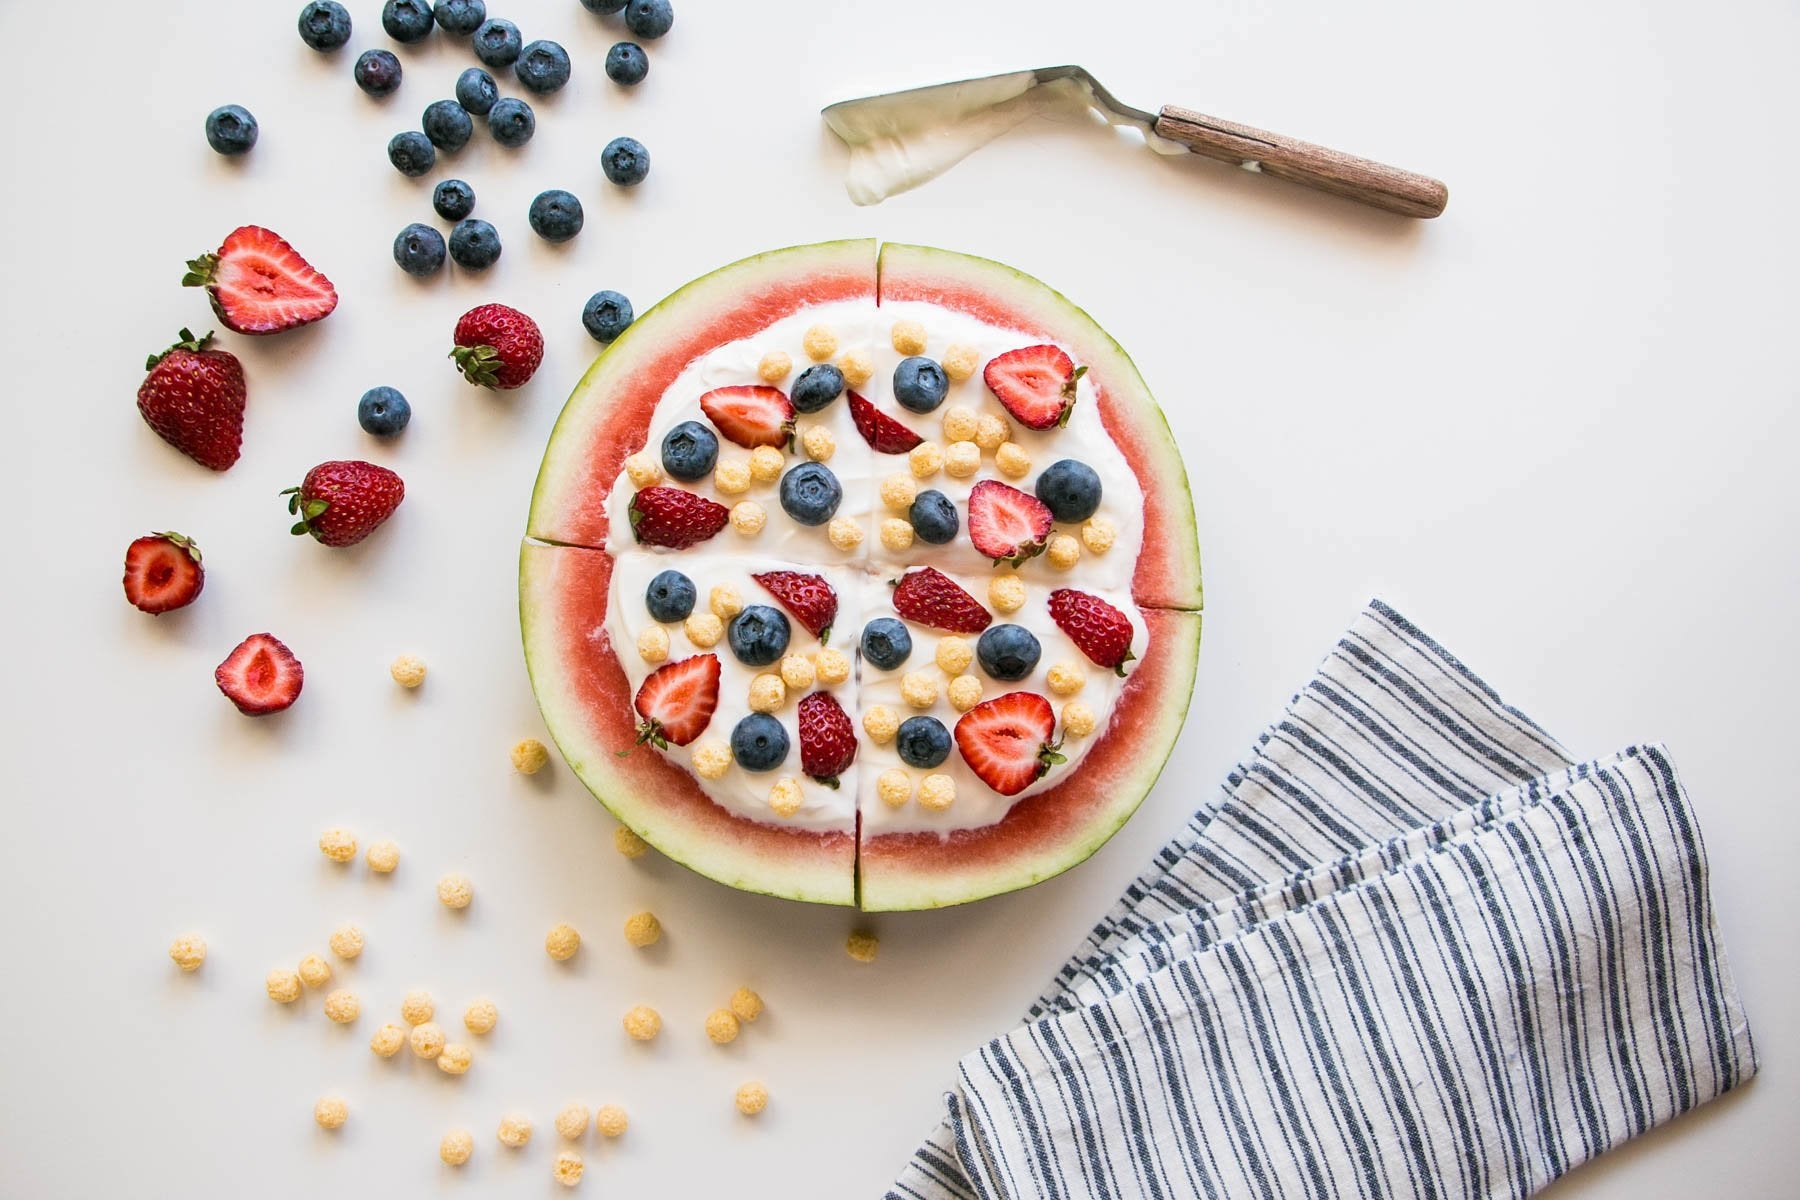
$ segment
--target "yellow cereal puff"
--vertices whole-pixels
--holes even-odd
[[[725,495],[740,495],[749,490],[752,481],[751,466],[747,459],[735,457],[720,458],[715,466],[713,482],[716,490]]]
[[[548,931],[545,941],[545,949],[549,957],[556,961],[566,961],[574,956],[580,948],[581,940],[579,932],[567,923],[559,923]]]
[[[910,473],[893,473],[883,478],[880,487],[880,495],[885,507],[899,513],[905,513],[909,511],[917,496],[919,490],[917,483]]]
[[[535,775],[549,763],[549,752],[544,743],[534,738],[525,738],[516,743],[511,750],[511,761],[516,771],[528,775]]]
[[[744,605],[741,595],[736,587],[729,583],[720,583],[709,590],[709,610],[721,620],[727,620],[741,612]]]
[[[461,1075],[466,1073],[472,1064],[472,1051],[468,1045],[460,1043],[446,1043],[435,1061],[439,1070],[448,1075]]]
[[[815,664],[803,655],[791,653],[781,658],[778,669],[783,683],[790,690],[801,691],[812,686],[817,674]]]
[[[772,713],[780,710],[786,702],[786,687],[781,677],[773,674],[763,674],[753,677],[749,691],[748,704],[751,711],[761,713]]]
[[[1080,558],[1081,550],[1079,541],[1074,537],[1067,534],[1058,533],[1052,536],[1045,551],[1046,561],[1056,570],[1070,570]]]
[[[760,483],[772,483],[779,479],[785,467],[785,457],[781,449],[774,446],[763,445],[755,447],[751,453],[749,463],[751,476],[754,481]]]
[[[747,1082],[737,1089],[735,1095],[735,1106],[740,1113],[746,1116],[756,1116],[765,1110],[769,1099],[768,1089],[759,1082]]]
[[[747,987],[739,987],[733,993],[728,1003],[729,1010],[742,1022],[754,1022],[764,1010],[764,1002],[758,993]]]
[[[962,382],[973,376],[979,366],[979,356],[973,348],[960,344],[951,344],[946,348],[940,361],[947,377],[953,382]]]
[[[357,846],[356,838],[347,830],[340,827],[334,827],[323,832],[319,839],[319,847],[322,853],[333,862],[344,863],[351,861],[355,857]]]
[[[709,1013],[705,1021],[705,1030],[709,1039],[716,1044],[729,1044],[738,1037],[741,1027],[739,1020],[729,1009],[720,1008]]]
[[[529,1119],[521,1114],[510,1114],[502,1118],[497,1128],[497,1137],[501,1144],[512,1149],[522,1148],[529,1142],[532,1134],[532,1125]]]
[[[637,1041],[651,1041],[659,1034],[662,1024],[660,1014],[652,1008],[640,1005],[632,1008],[624,1015],[623,1026],[629,1037]]]
[[[423,661],[413,655],[401,655],[393,660],[390,666],[390,675],[394,682],[407,689],[416,689],[425,681],[427,669]]]
[[[806,330],[803,341],[803,347],[809,358],[816,362],[826,361],[837,351],[838,341],[835,331],[822,324],[815,324]]]
[[[347,1102],[340,1097],[325,1097],[317,1101],[314,1108],[314,1119],[319,1126],[328,1130],[336,1130],[344,1125],[348,1116]]]
[[[474,1140],[472,1133],[466,1130],[455,1130],[445,1135],[440,1143],[439,1152],[441,1160],[447,1165],[459,1167],[465,1164],[473,1154]]]
[[[849,658],[838,649],[828,647],[820,650],[814,655],[813,661],[817,682],[829,686],[843,683],[849,679],[851,665]]]
[[[892,741],[896,735],[900,721],[893,710],[884,705],[873,705],[863,715],[863,728],[874,743],[884,745]]]
[[[266,991],[270,999],[285,1004],[295,1002],[302,993],[302,984],[298,973],[286,968],[277,968],[270,971],[266,979]]]
[[[702,779],[715,780],[723,777],[732,765],[732,756],[728,743],[714,739],[700,743],[692,753],[692,763],[695,771]]]
[[[995,465],[1002,475],[1015,479],[1023,478],[1031,470],[1031,458],[1024,448],[1013,442],[1004,442],[995,452]]]
[[[1083,524],[1081,528],[1081,538],[1088,551],[1101,555],[1111,548],[1116,539],[1117,533],[1115,525],[1107,518],[1096,515]]]
[[[918,800],[919,806],[929,811],[942,811],[949,808],[954,802],[956,795],[956,785],[953,777],[943,774],[931,774],[922,780],[919,787]]]
[[[566,1139],[575,1140],[584,1137],[591,1123],[591,1112],[586,1106],[578,1102],[571,1102],[558,1112],[554,1122],[554,1126],[558,1134]]]
[[[782,817],[792,817],[800,812],[804,804],[804,795],[798,781],[790,777],[782,777],[771,788],[769,799],[770,807],[775,814]]]
[[[945,410],[942,420],[942,429],[945,442],[952,444],[959,442],[973,442],[979,427],[978,417],[974,410],[962,405],[953,405]]]
[[[584,1171],[584,1163],[580,1155],[572,1151],[565,1150],[558,1153],[553,1163],[553,1177],[556,1182],[567,1188],[572,1188],[580,1184]]]
[[[466,876],[456,873],[444,875],[438,882],[437,893],[440,902],[446,907],[456,910],[467,908],[473,899],[473,884]]]
[[[371,871],[381,874],[392,873],[398,866],[400,855],[397,845],[391,841],[384,840],[371,844],[366,851],[366,862]]]
[[[360,1014],[360,1001],[357,995],[345,989],[338,989],[326,994],[324,1005],[325,1014],[334,1023],[347,1024],[355,1021]]]
[[[1081,690],[1085,684],[1085,671],[1078,663],[1063,661],[1052,665],[1047,674],[1047,684],[1053,693],[1060,696],[1067,696],[1075,694]]]
[[[981,464],[981,450],[972,440],[954,441],[946,447],[944,454],[944,468],[946,473],[953,478],[964,479],[972,477],[979,471]]]
[[[846,517],[834,517],[829,522],[827,528],[827,537],[834,548],[844,552],[853,551],[861,545],[864,537],[862,526],[856,520]]]
[[[949,675],[958,675],[967,670],[973,659],[974,653],[973,646],[964,638],[953,634],[940,639],[935,650],[935,663]]]
[[[637,640],[637,647],[640,658],[648,664],[660,664],[668,659],[670,652],[670,639],[667,632],[661,625],[654,624],[645,627],[640,633]]]
[[[823,425],[809,425],[801,435],[800,444],[807,457],[818,462],[825,462],[831,459],[835,452],[835,438],[830,429]]]
[[[903,551],[911,548],[915,536],[913,527],[908,520],[898,517],[882,519],[880,526],[880,541],[885,548],[892,551]]]
[[[712,612],[696,612],[691,613],[685,620],[684,629],[689,640],[696,648],[707,649],[717,644],[724,632],[724,624],[720,617]]]
[[[207,952],[207,945],[203,937],[196,933],[188,933],[175,938],[169,949],[169,956],[182,972],[191,972],[197,970],[204,962]]]
[[[877,779],[877,788],[880,799],[891,808],[899,808],[904,806],[911,800],[913,789],[911,779],[907,772],[898,768],[892,768],[883,772]]]
[[[931,708],[937,702],[939,691],[939,685],[936,677],[926,671],[914,671],[903,675],[901,683],[901,692],[903,700],[911,707],[922,710]]]
[[[615,850],[628,859],[637,859],[643,857],[650,848],[647,842],[627,826],[617,826],[612,833]]]
[[[849,387],[863,387],[874,375],[874,363],[872,357],[865,350],[853,349],[844,353],[838,360],[838,365]]]
[[[1004,614],[1009,614],[1017,611],[1024,606],[1026,599],[1026,588],[1022,577],[1015,573],[1008,572],[994,575],[990,580],[988,588],[988,603],[997,611]]]
[[[329,943],[332,952],[339,957],[347,960],[359,957],[365,946],[365,940],[362,931],[354,924],[346,923],[336,928],[330,936]]]
[[[608,1104],[600,1107],[595,1113],[595,1126],[598,1133],[607,1138],[616,1138],[624,1134],[628,1127],[628,1116],[624,1107]]]
[[[915,478],[926,479],[935,475],[944,467],[944,453],[942,447],[934,441],[926,440],[911,449],[908,454],[910,469]]]
[[[641,948],[653,945],[661,939],[662,929],[659,919],[650,911],[642,911],[629,916],[624,924],[624,935],[628,943],[634,947]]]
[[[1062,709],[1063,733],[1067,736],[1084,737],[1093,733],[1097,724],[1097,719],[1093,710],[1085,703],[1071,702]]]
[[[431,1020],[435,1012],[435,1006],[432,998],[428,992],[416,989],[405,994],[401,1006],[401,1017],[408,1025],[416,1026]]]
[[[891,344],[898,353],[908,356],[923,355],[927,345],[927,336],[923,324],[914,320],[906,319],[895,322],[891,330]]]
[[[1004,417],[994,413],[981,413],[977,419],[977,429],[974,439],[979,447],[985,452],[994,453],[1010,440],[1011,432],[1010,426]]]
[[[879,940],[873,932],[862,930],[855,930],[848,935],[845,948],[848,955],[856,961],[866,963],[874,961],[878,954]]]
[[[483,998],[470,1003],[465,1010],[463,1021],[466,1029],[472,1034],[483,1035],[489,1033],[496,1027],[498,1019],[497,1007],[493,1001]]]
[[[631,483],[639,489],[657,485],[663,481],[663,470],[657,457],[641,450],[629,456],[625,461],[624,467]]]
[[[427,1021],[413,1027],[409,1035],[409,1043],[414,1054],[418,1057],[429,1060],[435,1059],[441,1054],[446,1043],[446,1035],[443,1029],[435,1023]]]
[[[755,501],[745,500],[733,505],[729,514],[729,520],[735,532],[744,537],[754,537],[760,534],[767,525],[767,513],[763,506]]]
[[[371,1037],[370,1048],[373,1053],[382,1058],[391,1058],[407,1043],[408,1035],[406,1028],[396,1023],[388,1022],[379,1027]]]
[[[771,350],[763,355],[758,364],[757,373],[762,381],[769,384],[779,383],[792,372],[792,359],[786,352],[779,350]]]
[[[980,703],[983,693],[983,686],[978,676],[963,674],[951,680],[948,686],[947,693],[950,704],[957,712],[966,712]]]
[[[303,983],[312,988],[322,988],[331,981],[332,975],[331,966],[319,955],[307,955],[301,959],[297,970]]]

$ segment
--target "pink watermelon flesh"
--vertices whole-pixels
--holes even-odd
[[[536,486],[521,565],[521,611],[528,663],[545,720],[572,768],[613,813],[668,856],[733,887],[822,903],[860,903],[867,910],[941,908],[1030,885],[1087,859],[1128,818],[1149,791],[1174,744],[1191,698],[1201,626],[1200,568],[1186,474],[1166,423],[1128,357],[1086,314],[1040,282],[995,262],[926,247],[886,245],[879,254],[880,298],[928,301],[1065,347],[1089,370],[1105,426],[1133,467],[1145,496],[1145,535],[1132,586],[1149,631],[1149,645],[1094,746],[1063,783],[1018,803],[994,826],[951,833],[886,834],[857,843],[849,833],[814,833],[738,818],[710,800],[684,769],[649,751],[615,757],[635,736],[625,672],[602,635],[611,559],[600,550],[608,531],[604,502],[626,456],[642,446],[657,401],[691,360],[722,343],[745,338],[803,307],[877,295],[875,243],[850,241],[791,248],[746,259],[696,281],[649,311],[603,354],[577,387],[554,430]]]

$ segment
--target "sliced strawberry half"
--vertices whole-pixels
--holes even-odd
[[[199,597],[204,585],[204,573],[200,550],[192,540],[178,533],[162,532],[135,539],[128,548],[123,579],[124,591],[129,602],[145,613],[159,614],[184,607]]]
[[[1034,496],[998,481],[984,480],[975,485],[969,496],[967,528],[971,541],[979,553],[993,560],[1018,566],[1044,551],[1053,523],[1053,515],[1048,506]]]
[[[895,585],[893,604],[900,616],[915,623],[955,633],[980,633],[992,622],[992,615],[973,596],[943,573],[932,567],[924,567],[906,573]]]
[[[794,432],[795,410],[789,398],[777,388],[756,385],[721,387],[705,393],[699,400],[704,413],[724,437],[741,447],[773,446],[784,449],[791,445]]]
[[[670,745],[685,746],[697,739],[709,724],[718,704],[721,667],[717,654],[707,653],[668,663],[650,674],[639,687],[633,704],[641,719],[637,727],[637,744],[649,743],[660,749],[667,749]]]
[[[220,690],[243,713],[253,716],[267,715],[284,710],[293,704],[302,690],[304,675],[302,665],[285,644],[269,633],[258,633],[245,638],[215,670],[215,681]]]
[[[181,284],[206,288],[211,304],[222,323],[235,332],[260,335],[280,332],[325,318],[335,309],[338,299],[334,286],[279,235],[259,226],[244,226],[232,231],[218,251],[190,261]]]
[[[1054,714],[1050,704],[1043,696],[1023,691],[1009,693],[976,705],[958,720],[953,734],[962,757],[976,775],[998,794],[1009,796],[1018,794],[1067,758],[1060,751],[1060,743],[1053,743]]]
[[[798,730],[803,773],[830,788],[838,788],[838,777],[854,763],[857,749],[854,725],[835,697],[827,692],[813,692],[802,699],[798,706]]]
[[[853,391],[849,391],[847,398],[853,421],[858,432],[877,454],[904,454],[923,442],[923,438],[905,425],[883,413],[870,402]]]
[[[838,596],[829,583],[821,576],[791,571],[775,571],[753,574],[752,578],[772,594],[803,626],[823,643],[827,641],[838,610]]]
[[[1010,351],[991,360],[984,369],[984,380],[988,388],[1020,423],[1029,428],[1040,431],[1067,424],[1076,400],[1076,382],[1086,373],[1087,367],[1076,367],[1067,354],[1054,345],[1041,344]]]
[[[1048,597],[1049,612],[1057,625],[1091,661],[1122,676],[1126,674],[1124,664],[1136,657],[1130,649],[1133,633],[1131,622],[1124,612],[1099,597],[1073,589],[1056,589]]]
[[[682,550],[709,539],[723,529],[729,518],[729,509],[705,497],[673,487],[653,486],[641,490],[634,495],[629,510],[630,524],[638,543]]]

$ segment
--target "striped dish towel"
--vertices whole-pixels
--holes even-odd
[[[1032,1006],[1022,1027],[964,1058],[943,1125],[914,1153],[888,1200],[995,1200],[1034,1197],[1138,1198],[1523,1197],[1609,1147],[1719,1094],[1755,1074],[1755,1050],[1712,917],[1703,844],[1674,768],[1661,747],[1638,747],[1583,765],[1399,614],[1377,601],[1363,613],[1210,805],[1164,848]]]

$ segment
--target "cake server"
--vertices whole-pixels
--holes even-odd
[[[857,204],[871,204],[926,182],[1032,115],[1091,110],[1112,123],[1141,128],[1151,149],[1164,153],[1192,152],[1408,217],[1431,218],[1443,213],[1448,197],[1446,185],[1432,178],[1295,139],[1174,106],[1164,106],[1155,114],[1122,103],[1081,66],[1062,65],[947,83],[839,102],[822,110],[827,124],[851,149],[848,189]]]

